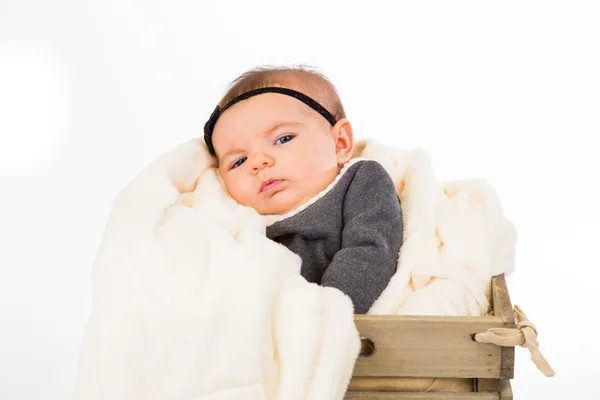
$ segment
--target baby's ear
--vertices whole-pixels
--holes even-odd
[[[341,119],[331,128],[332,136],[334,140],[336,148],[336,154],[338,165],[342,165],[348,162],[352,157],[354,149],[354,139],[352,127],[350,121],[345,118]]]

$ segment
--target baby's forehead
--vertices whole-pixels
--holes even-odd
[[[262,95],[251,98],[233,106],[222,115],[215,128],[227,131],[231,129],[240,130],[265,130],[270,128],[274,125],[284,122],[290,122],[305,123],[314,118],[321,116],[305,104],[298,100],[288,96],[280,94],[267,93]]]
[[[267,92],[249,97],[243,100],[236,102],[231,106],[224,105],[225,109],[213,128],[213,145],[220,148],[215,150],[221,152],[247,138],[259,137],[274,131],[277,125],[308,125],[320,131],[320,126],[312,126],[316,123],[328,127],[334,117],[328,118],[319,109],[325,107],[324,112],[328,112],[328,104],[324,100],[324,92],[308,85],[288,81],[287,84],[273,84],[269,87],[279,87],[283,89],[288,89],[288,93],[276,92]],[[317,106],[311,105],[315,102]]]

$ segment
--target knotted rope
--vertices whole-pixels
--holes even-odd
[[[500,346],[509,347],[520,346],[528,349],[536,366],[545,376],[550,377],[554,376],[555,372],[541,353],[537,339],[537,331],[534,325],[520,308],[515,305],[514,310],[516,321],[516,328],[490,328],[487,332],[475,334],[474,338],[477,342],[494,344]]]

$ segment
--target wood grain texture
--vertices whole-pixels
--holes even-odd
[[[400,316],[394,315],[379,316],[365,315],[355,315],[355,322],[362,339],[365,356],[359,357],[355,365],[353,376],[345,400],[405,400],[430,399],[461,400],[476,399],[513,400],[509,379],[514,376],[514,348],[474,342],[473,334],[500,327],[515,328],[513,310],[504,275],[492,277],[491,292],[493,316],[467,317]]]
[[[375,349],[373,355],[359,358],[356,363],[353,376],[390,377],[490,378],[501,378],[501,347],[494,345],[475,342],[472,337],[475,333],[484,332],[490,328],[501,327],[505,324],[499,317],[430,317],[408,316],[379,316],[357,315],[354,320],[362,338],[368,338],[374,343]]]
[[[515,323],[515,319],[512,305],[505,278],[503,274],[492,277],[491,285],[492,295],[492,304],[494,315],[499,317],[506,323],[508,327],[514,327]],[[509,326],[511,324],[514,326]]]
[[[513,308],[504,275],[497,275],[492,278],[492,303],[494,315],[500,317],[504,323],[506,328],[513,328],[516,326]],[[514,378],[515,351],[514,347],[501,347],[501,378],[510,379]]]
[[[348,387],[348,391],[386,391],[419,392],[423,391],[434,392],[475,392],[475,379],[469,378],[411,378],[389,377],[353,377]]]
[[[499,385],[500,379],[496,379],[478,378],[477,380],[476,378],[476,383],[475,387],[477,392],[490,392],[499,393]]]
[[[513,400],[513,394],[510,382],[508,379],[502,379],[500,382],[500,400]]]
[[[443,393],[421,392],[348,392],[344,398],[344,400],[499,400],[499,395],[492,393]]]

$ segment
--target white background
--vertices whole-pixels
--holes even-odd
[[[90,307],[90,279],[91,267],[113,197],[148,163],[177,144],[201,134],[202,126],[228,83],[243,70],[257,65],[302,63],[319,67],[337,86],[358,138],[372,138],[400,148],[422,147],[430,153],[439,179],[486,178],[498,189],[506,214],[518,228],[517,269],[508,282],[513,302],[521,306],[539,329],[539,339],[558,376],[548,379],[538,372],[524,349],[517,348],[516,378],[512,382],[516,399],[600,399],[598,320],[599,179],[598,138],[600,131],[600,14],[596,5],[576,1],[510,2],[406,2],[362,1],[358,2],[164,1],[0,0],[0,399],[69,399],[75,376],[78,350]]]

